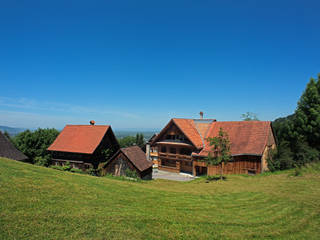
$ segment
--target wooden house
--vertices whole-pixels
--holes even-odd
[[[64,165],[68,160],[72,167],[82,169],[84,170],[91,167],[97,168],[99,163],[106,161],[105,155],[105,151],[109,149],[110,151],[115,152],[119,149],[119,145],[110,125],[94,125],[94,121],[90,121],[91,125],[66,125],[65,127],[47,150],[52,153],[52,165]]]
[[[110,159],[104,167],[105,172],[111,174],[115,176],[124,176],[128,175],[128,171],[134,171],[139,178],[146,180],[152,180],[152,162],[148,161],[144,152],[137,146],[133,146],[131,147],[123,148],[119,149],[117,153]]]
[[[158,166],[158,148],[155,146],[151,146],[151,144],[157,135],[158,134],[154,134],[148,141],[146,144],[146,152],[147,160],[152,162],[155,166]]]
[[[220,166],[208,165],[203,161],[208,155],[211,149],[207,140],[208,137],[216,137],[221,127],[228,134],[231,145],[232,160],[227,165],[223,166],[224,173],[229,174],[253,174],[260,173],[268,169],[266,160],[270,149],[275,148],[275,141],[270,121],[243,121],[219,122],[213,119],[180,119],[174,118],[165,127],[153,140],[151,145],[158,148],[158,169],[174,172],[186,172],[195,175],[200,175],[204,174],[211,175],[218,174],[220,170]]]
[[[24,161],[28,159],[28,157],[26,156],[21,152],[17,149],[15,147],[7,137],[0,131],[0,157],[7,158],[19,161]]]

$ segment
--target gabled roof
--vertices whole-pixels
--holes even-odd
[[[155,139],[158,134],[156,133],[154,134],[153,134],[151,138],[146,142],[148,143],[152,143],[154,139]]]
[[[193,120],[194,119],[184,119],[174,118],[173,121],[177,126],[185,135],[193,144],[196,148],[201,148],[203,147],[203,143],[200,135]]]
[[[203,146],[203,142],[201,137],[198,131],[193,119],[188,119],[174,118],[170,120],[170,121],[162,130],[153,140],[152,143],[153,144],[161,138],[172,124],[175,124],[178,128],[189,140],[196,148],[201,149]]]
[[[112,160],[122,152],[137,169],[142,172],[151,167],[152,167],[152,162],[148,161],[146,158],[146,154],[142,151],[140,147],[136,146],[130,146],[132,147],[123,148],[119,149],[117,153],[112,157],[108,163],[112,162]]]
[[[217,137],[221,127],[225,133],[227,132],[229,139],[231,143],[231,155],[262,155],[265,148],[268,142],[269,137],[272,132],[271,126],[271,122],[267,121],[242,121],[234,122],[214,122],[212,123],[207,135],[206,138],[211,137]],[[211,148],[205,139],[205,146],[203,150],[198,154],[202,156],[207,156]]]
[[[213,119],[181,119],[173,118],[160,133],[153,140],[152,144],[158,141],[166,132],[172,124],[175,124],[185,135],[200,152],[199,154],[195,154],[193,155],[207,156],[211,148],[206,139],[209,137],[216,137],[218,134],[221,127],[228,134],[231,145],[231,155],[262,155],[271,135],[271,142],[274,142],[274,138],[272,134],[271,121],[233,121],[219,122]]]
[[[14,147],[14,146],[7,137],[2,134],[0,130],[0,157],[8,158],[11,159],[21,161],[28,159],[28,157],[24,155],[24,154]]]
[[[79,153],[92,154],[100,144],[107,131],[112,128],[108,125],[66,125],[65,127],[58,136],[52,144],[47,150],[52,151],[70,152]]]

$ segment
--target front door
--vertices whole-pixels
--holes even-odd
[[[192,161],[186,161],[182,160],[181,162],[180,171],[183,172],[192,173]]]
[[[196,176],[207,175],[207,167],[197,166],[196,167]]]

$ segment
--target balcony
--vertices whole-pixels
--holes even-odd
[[[166,145],[175,145],[189,147],[193,147],[190,143],[185,141],[179,140],[164,140],[160,142],[157,142],[157,144]]]
[[[192,157],[188,155],[174,154],[170,153],[166,153],[160,152],[159,155],[159,157],[167,158],[173,160],[187,160],[191,161]]]
[[[158,156],[159,155],[158,152],[150,152],[150,156]]]

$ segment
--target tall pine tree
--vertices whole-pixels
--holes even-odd
[[[290,168],[314,161],[319,160],[320,156],[320,73],[317,80],[312,78],[310,80],[298,103],[295,113],[285,118],[281,118],[274,121],[272,125],[277,139],[277,145],[278,151],[272,154],[273,158],[267,159],[271,170],[285,169]]]
[[[311,78],[311,79],[306,88],[298,103],[298,106],[295,113],[293,133],[293,137],[300,142],[304,141],[311,147],[316,149],[320,152],[320,82],[320,74],[317,80]]]

